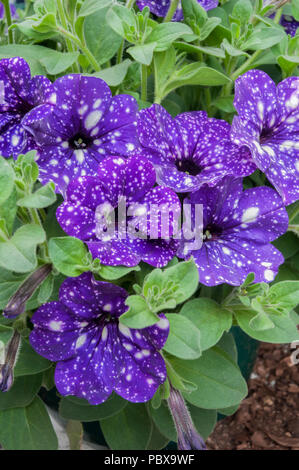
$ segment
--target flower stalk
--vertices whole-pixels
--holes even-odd
[[[179,3],[179,0],[172,0],[168,11],[166,16],[165,17],[164,22],[170,22],[173,18]]]
[[[9,29],[12,23],[12,19],[10,7],[9,0],[2,0],[2,3],[4,7],[6,18],[7,25],[8,31],[8,42],[9,44],[13,44],[13,33],[11,29]]]

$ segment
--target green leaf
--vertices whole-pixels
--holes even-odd
[[[296,21],[299,21],[299,0],[292,0],[292,4],[291,6],[292,10],[290,11],[292,11],[292,15]]]
[[[216,86],[224,85],[230,82],[230,78],[225,75],[217,70],[213,68],[205,66],[199,63],[195,62],[184,66],[173,74],[165,87],[164,96],[166,96],[172,91],[182,86],[189,85]]]
[[[233,103],[234,99],[233,95],[225,97],[220,97],[215,100],[214,100],[212,104],[217,108],[226,113],[233,113],[235,110]]]
[[[160,432],[158,428],[156,427],[154,423],[152,423],[151,437],[146,447],[146,450],[160,450],[165,448],[169,441],[169,439],[164,436]]]
[[[51,362],[45,358],[41,356],[35,352],[27,341],[22,337],[20,351],[14,371],[15,377],[37,374],[46,370],[51,367]]]
[[[42,34],[54,32],[57,30],[56,15],[52,13],[48,13],[39,19],[35,19],[32,23],[32,28],[36,31]]]
[[[232,360],[236,363],[237,363],[238,359],[238,352],[236,343],[233,335],[234,334],[225,332],[222,336],[220,340],[217,344],[217,346],[227,353]]]
[[[159,317],[149,309],[145,299],[139,295],[132,295],[127,298],[125,303],[129,306],[129,310],[119,317],[120,322],[130,328],[141,329],[153,325],[159,321]]]
[[[200,435],[205,439],[210,435],[216,423],[217,413],[215,410],[207,410],[196,407],[192,405],[188,404],[188,408],[190,412],[195,426]],[[150,407],[150,413],[153,420],[155,424],[161,433],[171,441],[177,441],[177,435],[176,431],[171,414],[166,404],[162,404],[160,408],[156,410]]]
[[[30,45],[14,44],[12,45],[8,45],[0,46],[0,58],[14,57],[18,56],[24,58],[31,66],[32,60],[39,62],[41,66],[45,68],[47,73],[51,75],[58,75],[66,70],[77,61],[80,52],[74,52],[70,53],[66,52],[60,52],[50,48],[37,45]],[[40,68],[35,74],[43,73]]]
[[[237,3],[236,2],[232,11],[232,16],[240,21],[241,24],[244,25],[249,22],[253,12],[253,8],[252,4],[250,0],[239,0]]]
[[[2,347],[8,344],[12,336],[14,331],[11,327],[3,325],[0,324],[0,339],[2,346]],[[0,363],[1,365],[1,360]],[[2,352],[3,354],[3,351]]]
[[[295,308],[299,303],[299,281],[295,281],[289,280],[291,281],[285,281],[277,283],[271,286],[268,295],[268,299],[270,303],[275,305],[278,304],[282,307],[289,310],[289,311]]]
[[[151,64],[153,57],[153,53],[157,45],[156,41],[148,44],[138,45],[134,46],[127,49],[127,51],[137,62],[148,66]]]
[[[28,18],[21,22],[15,23],[11,25],[10,29],[18,29],[26,38],[30,40],[39,42],[44,41],[53,37],[57,34],[55,30],[48,30],[48,32],[44,33],[35,30],[34,27],[36,23],[36,19],[28,17]],[[42,74],[44,73],[44,70],[40,63],[34,59],[30,59],[30,61],[27,60],[30,66],[31,72],[33,75]]]
[[[261,310],[261,311],[252,318],[249,323],[250,328],[256,331],[261,331],[268,330],[275,327],[275,326],[269,317],[265,312]]]
[[[174,42],[174,47],[175,45],[176,49],[183,50],[187,52],[197,54],[201,52],[202,53],[220,58],[225,58],[225,54],[223,50],[220,48],[201,46],[191,44],[183,42]]]
[[[50,273],[40,286],[38,290],[37,291],[37,301],[39,305],[46,303],[49,299],[50,298],[53,291],[54,285],[54,277],[52,273]]]
[[[65,237],[57,238],[56,237],[49,240],[49,255],[56,269],[66,276],[75,277],[89,270],[90,266],[90,261],[88,258],[88,250],[82,241],[74,237]]]
[[[135,16],[132,10],[127,9],[125,6],[119,5],[113,5],[108,11],[106,15],[106,20],[108,24],[115,32],[117,34],[126,39],[126,31],[133,31],[134,33],[136,27]]]
[[[62,417],[66,419],[70,419],[75,420],[86,422],[96,421],[110,417],[118,413],[126,406],[128,402],[119,396],[115,394],[108,398],[105,402],[99,405],[91,405],[85,400],[79,399],[75,400],[68,397],[64,398],[60,401],[59,412]],[[83,405],[79,404],[83,402]]]
[[[173,308],[178,304],[182,303],[194,294],[198,286],[198,278],[199,280],[198,270],[192,258],[190,260],[178,263],[174,266],[167,268],[163,271],[159,269],[153,270],[145,279],[143,287],[143,294],[150,304],[153,311],[159,311],[166,308]]]
[[[295,325],[291,318],[284,316],[280,316],[268,314],[269,318],[274,325],[275,326],[267,330],[257,331],[250,327],[250,323],[252,319],[256,316],[256,312],[252,312],[240,309],[238,310],[234,310],[235,316],[239,325],[245,332],[247,334],[257,340],[272,343],[289,343],[295,341],[299,339],[299,334]]]
[[[87,46],[96,59],[99,65],[105,64],[107,62],[115,55],[121,45],[122,39],[109,25],[106,20],[106,14],[108,11],[108,7],[95,12],[86,18],[84,24],[84,37]],[[110,80],[113,80],[112,75],[113,71],[120,76],[122,69],[126,67],[122,63],[110,69]],[[106,81],[104,77],[100,76],[101,72],[107,75],[106,68],[103,71],[99,72],[99,77],[104,79]],[[112,84],[111,84],[111,86],[117,86]]]
[[[219,413],[226,416],[230,416],[234,414],[238,409],[239,408],[239,404],[231,407],[219,409],[216,411]]]
[[[212,17],[213,18],[208,18],[208,19],[204,25],[200,30],[200,34],[199,37],[200,41],[203,41],[209,37],[214,30],[216,30],[217,26],[220,25],[221,21],[221,19],[220,18]],[[224,28],[223,28],[224,30],[226,29]],[[228,31],[230,30],[225,30]]]
[[[85,0],[82,5],[79,11],[79,16],[83,17],[88,16],[93,14],[99,10],[101,10],[109,6],[113,3],[112,0]]]
[[[11,408],[26,407],[31,403],[38,392],[41,386],[42,382],[42,374],[37,374],[29,376],[17,377],[14,381],[13,385],[9,391],[4,393],[0,392],[0,410],[10,409]]]
[[[11,239],[5,242],[0,242],[0,265],[6,269],[20,273],[31,271],[37,267],[36,251],[37,245],[45,241],[45,232],[39,225],[29,224],[21,227],[15,232]]]
[[[7,161],[7,160],[2,157],[0,157],[0,205],[2,205],[8,198],[11,194],[13,190],[14,186],[14,176],[15,178],[14,172],[12,168]]]
[[[146,39],[146,44],[152,43],[156,43],[155,51],[163,51],[169,48],[172,43],[179,38],[188,35],[193,35],[192,30],[186,24],[177,22],[168,22],[166,23],[161,23],[156,26]]]
[[[201,356],[200,337],[200,331],[189,319],[177,314],[165,314],[169,322],[170,328],[169,336],[163,349],[174,356],[184,359],[196,359]]]
[[[122,63],[105,69],[99,72],[94,73],[93,76],[100,78],[106,82],[109,86],[117,86],[121,84],[124,80],[127,73],[129,67],[132,62],[128,59],[127,59],[122,62]]]
[[[198,2],[197,0],[182,0],[182,6],[184,17],[185,22],[190,25],[194,24],[194,23],[199,26],[202,27],[207,20],[208,20],[208,16],[207,13],[204,9]]]
[[[242,50],[262,50],[267,49],[278,43],[284,39],[286,33],[279,27],[275,27],[273,24],[273,27],[261,26],[255,28],[247,41],[241,45]]]
[[[229,331],[232,324],[232,315],[230,311],[220,306],[218,303],[211,299],[205,298],[199,298],[187,302],[183,307],[179,314],[187,318],[197,327],[200,332],[201,338],[201,347],[203,351],[208,349],[213,346],[218,342],[225,331]]]
[[[183,393],[186,400],[195,406],[207,409],[214,409],[232,406],[240,402],[247,395],[247,387],[245,382],[238,367],[224,351],[218,347],[214,347],[204,352],[199,359],[191,361],[184,361],[180,359],[172,358],[171,363],[177,373],[182,377],[193,382],[197,385],[197,389],[189,394]]]
[[[40,188],[35,192],[18,200],[17,205],[22,207],[33,208],[45,208],[53,204],[56,200],[55,188],[54,184],[51,182]]]
[[[40,398],[36,397],[28,407],[22,408],[17,408],[5,410],[0,412],[0,440],[1,444],[5,450],[56,450],[58,446],[57,436],[56,435],[45,407]]]
[[[243,55],[249,56],[246,52],[239,49],[233,46],[229,42],[226,38],[224,38],[222,43],[221,46],[228,54],[229,56],[236,57]]]
[[[6,228],[9,235],[12,235],[13,229],[14,224],[17,211],[17,191],[15,187],[14,187],[8,198],[6,200],[0,207],[0,219],[3,219],[5,222]]]
[[[152,424],[144,404],[136,404],[128,403],[128,405],[118,414],[106,419],[101,420],[100,424],[106,441],[110,449],[115,450],[143,450],[146,448],[151,436],[151,432]]]
[[[297,56],[283,55],[281,55],[277,57],[277,62],[281,68],[287,75],[291,75],[297,67],[299,64],[299,57]]]
[[[298,239],[296,235],[290,232],[288,232],[273,242],[273,244],[283,255],[285,259],[291,258],[292,257],[298,252],[299,248]]]
[[[101,265],[95,269],[95,272],[104,279],[109,281],[116,280],[122,277],[123,277],[133,271],[137,272],[141,270],[139,266],[132,267],[120,266],[109,266]]]

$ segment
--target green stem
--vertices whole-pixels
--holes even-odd
[[[62,0],[57,0],[57,5],[59,16],[61,23],[62,27],[67,31],[68,31],[68,24],[63,4]],[[66,43],[68,51],[72,53],[75,52],[72,42],[69,38],[66,38]],[[76,63],[74,64],[73,65],[73,69],[76,73],[80,73],[79,65]]]
[[[65,36],[64,37],[68,38],[81,49],[82,53],[85,55],[96,72],[100,71],[100,67],[97,61],[93,55],[90,51],[80,40],[80,39],[73,34],[61,27],[57,28],[61,35]]]
[[[147,66],[145,65],[141,65],[141,100],[143,101],[147,101]]]
[[[11,26],[12,22],[11,12],[10,7],[9,0],[1,0],[3,4],[5,12],[7,25],[8,31],[8,42],[9,44],[13,44],[13,32],[8,28]]]
[[[127,0],[126,3],[125,7],[126,6],[129,10],[130,9],[134,6],[136,0]]]
[[[263,51],[259,50],[258,50],[244,63],[232,74],[231,78],[234,82],[243,72],[245,72],[248,67],[252,64],[261,53]]]
[[[121,44],[118,50],[116,63],[119,64],[121,63],[123,58],[124,46],[125,40],[122,40]]]
[[[282,14],[283,10],[282,8],[279,8],[276,13],[273,21],[274,21],[275,24],[279,24]]]
[[[179,0],[171,0],[171,3],[169,8],[167,14],[164,19],[164,22],[170,22],[172,20],[178,6],[179,2]]]
[[[28,209],[28,211],[32,220],[35,224],[40,226],[43,230],[43,225],[42,225],[40,217],[37,209],[33,208],[32,209]],[[47,241],[46,241],[41,244],[40,245],[42,256],[43,259],[46,260],[49,258]]]

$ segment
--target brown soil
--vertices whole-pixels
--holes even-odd
[[[234,415],[226,418],[217,424],[207,443],[209,449],[220,450],[299,450],[299,364],[293,365],[290,357],[294,350],[288,345],[277,345],[262,343],[260,347],[254,369],[248,384],[249,388],[248,396]]]

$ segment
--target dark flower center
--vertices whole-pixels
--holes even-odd
[[[22,100],[22,102],[19,106],[18,110],[21,115],[24,116],[30,111],[34,108],[34,105],[32,105],[27,102]]]
[[[266,128],[262,130],[260,137],[260,142],[261,144],[265,144],[269,139],[271,139],[273,133],[273,129],[266,129]]]
[[[182,172],[187,173],[193,176],[196,176],[201,173],[202,169],[202,167],[201,167],[192,160],[190,159],[178,159],[174,162],[178,170]]]
[[[74,149],[75,150],[81,149],[85,149],[92,143],[92,139],[82,134],[78,133],[70,139],[69,142],[70,147]]]
[[[210,241],[214,241],[220,238],[223,231],[221,227],[214,225],[209,225],[204,229],[203,234],[203,241],[206,242]]]

